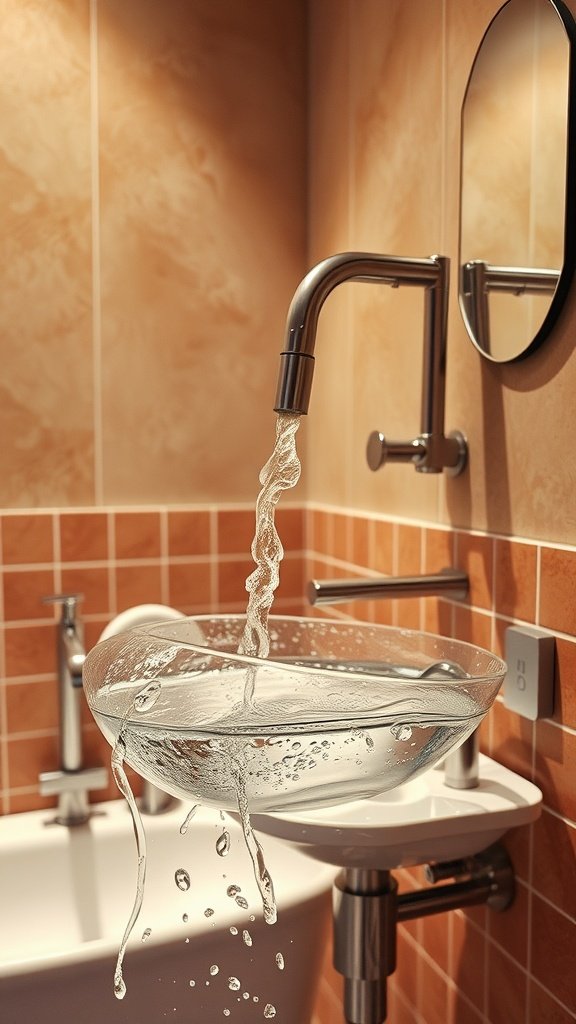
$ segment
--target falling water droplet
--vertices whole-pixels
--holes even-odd
[[[265,1018],[270,1019],[276,1016],[276,1009],[273,1004],[267,1003],[264,1009],[263,1015]]]
[[[248,907],[248,902],[244,897],[240,896],[236,896],[235,901],[237,905],[243,909],[247,909]]]
[[[189,986],[191,987],[195,987],[196,983],[195,980],[190,980],[189,982]]]
[[[370,749],[374,749],[375,743],[374,745],[374,741],[371,736],[366,736],[365,738],[366,742],[366,746]]]
[[[114,981],[114,993],[117,999],[122,1000],[126,994],[126,986],[124,981],[121,976],[115,976]]]
[[[230,1010],[226,1008],[223,1011],[223,1015],[228,1017],[229,1015],[230,1017]]]
[[[241,986],[239,979],[233,976],[228,978],[228,986],[230,990],[234,991],[238,991]]]
[[[210,967],[209,972],[212,976],[216,976],[219,972],[219,966],[214,964]]]
[[[142,942],[146,942],[149,937],[150,937],[151,933],[151,928],[147,927],[143,932],[141,939]]]
[[[185,835],[187,833],[189,825],[196,813],[199,805],[195,804],[188,813],[185,819],[181,825],[179,831],[181,835]]]
[[[209,907],[205,909],[204,914],[205,917],[208,918],[212,917],[214,914],[214,910]]]
[[[234,926],[230,926],[230,931],[231,935],[235,936],[238,935],[238,928]]]
[[[183,868],[178,868],[175,873],[175,881],[178,888],[182,891],[188,891],[190,888],[191,882],[189,873]]]
[[[137,693],[134,699],[133,704],[134,710],[140,713],[144,713],[150,709],[156,702],[160,694],[161,688],[161,683],[157,680],[153,680]]]
[[[242,993],[243,998],[247,1001],[250,997],[250,993],[246,991]]]
[[[216,845],[216,851],[219,856],[224,857],[229,853],[230,849],[230,835],[228,831],[224,830],[217,840]]]
[[[277,952],[275,959],[279,970],[283,970],[285,965],[284,960],[284,958],[281,952]]]
[[[243,930],[242,937],[244,942],[246,946],[250,947],[253,945],[253,941],[249,931],[247,930]]]
[[[184,923],[187,923],[189,919],[189,915],[186,913],[185,912],[182,916],[182,919]]]
[[[395,739],[402,741],[406,741],[410,739],[412,735],[412,729],[410,725],[398,724],[391,726],[391,732]]]
[[[234,897],[241,892],[241,887],[235,884],[231,884],[226,890],[228,897]]]

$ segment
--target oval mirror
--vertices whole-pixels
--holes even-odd
[[[535,349],[548,335],[560,311],[571,282],[575,261],[576,170],[575,97],[573,50],[576,40],[576,24],[562,0],[508,0],[487,28],[470,73],[462,111],[459,303],[469,336],[483,355],[496,363],[519,359]]]

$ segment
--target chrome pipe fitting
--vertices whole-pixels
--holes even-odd
[[[397,883],[388,871],[349,869],[339,875],[333,888],[334,944],[333,964],[336,970],[344,976],[344,1008],[346,1020],[351,1024],[368,1024],[385,1020],[387,1011],[386,978],[396,968],[396,925]]]
[[[345,869],[337,878],[333,889],[334,967],[344,978],[344,1011],[347,1024],[381,1024],[386,1020],[387,1006],[386,988],[387,976],[396,969],[396,927],[398,922],[483,903],[496,911],[505,911],[514,900],[515,892],[513,867],[504,847],[497,843],[478,855],[429,867],[427,877],[433,881],[455,876],[455,881],[448,884],[398,895],[396,882],[389,871],[362,869]]]
[[[319,606],[343,603],[354,600],[392,599],[396,598],[442,596],[454,600],[466,600],[469,588],[468,575],[459,569],[445,568],[436,574],[417,576],[395,577],[381,577],[372,579],[310,580],[307,590],[307,597],[310,604]]]
[[[461,743],[459,747],[449,753],[444,760],[443,764],[445,775],[444,782],[448,787],[461,790],[476,788],[479,783],[479,741],[477,728],[470,736]]]

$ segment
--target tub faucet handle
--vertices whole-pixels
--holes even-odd
[[[72,627],[76,624],[77,610],[77,606],[84,598],[83,593],[64,593],[60,594],[49,595],[42,598],[42,603],[45,604],[61,605],[61,624]]]

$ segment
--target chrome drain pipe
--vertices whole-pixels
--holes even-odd
[[[344,978],[344,1015],[348,1024],[383,1024],[387,1015],[387,977],[394,972],[396,965],[396,928],[398,922],[483,903],[497,911],[506,910],[514,900],[514,874],[512,865],[503,846],[495,844],[482,853],[460,860],[431,865],[425,870],[428,880],[434,882],[453,876],[456,880],[448,884],[398,895],[396,881],[388,870],[349,868],[342,871],[336,880],[333,891],[334,967]]]
[[[334,967],[344,978],[344,1008],[346,1020],[352,1024],[378,1024],[386,1019],[387,1010],[386,995],[386,977],[395,970],[396,961],[397,884],[389,871],[362,869],[348,869],[340,873],[335,883],[333,893],[334,933]]]

